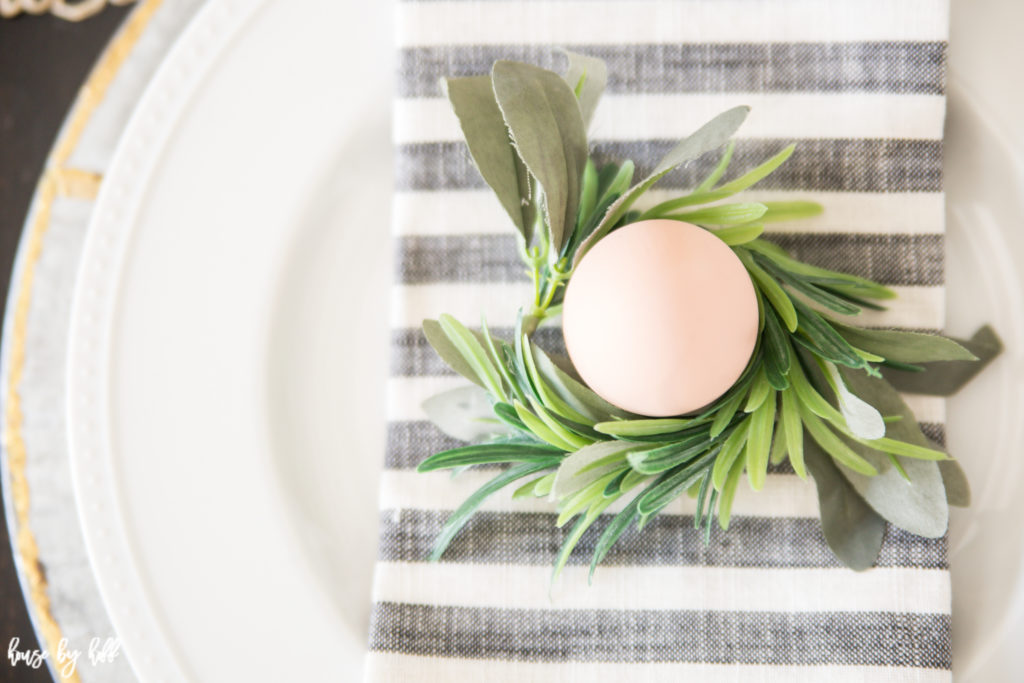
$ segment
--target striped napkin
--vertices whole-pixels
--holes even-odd
[[[588,588],[585,567],[603,523],[589,530],[557,585],[549,586],[552,562],[564,536],[547,501],[495,496],[453,542],[440,564],[424,561],[444,521],[456,506],[494,472],[416,474],[415,465],[434,452],[459,445],[427,422],[420,403],[437,392],[462,384],[431,351],[419,328],[422,319],[446,312],[471,325],[484,313],[492,330],[508,339],[516,310],[529,293],[508,220],[473,166],[438,82],[441,76],[486,73],[496,59],[515,59],[563,70],[555,45],[607,60],[608,88],[589,133],[599,159],[634,159],[642,177],[675,142],[721,111],[742,103],[753,107],[740,135],[731,167],[738,175],[795,140],[797,151],[783,167],[747,195],[752,200],[814,199],[825,206],[823,216],[794,224],[772,224],[772,239],[800,258],[881,281],[901,295],[887,312],[865,314],[864,324],[938,331],[944,323],[942,151],[948,0],[696,0],[684,1],[404,0],[397,8],[399,69],[394,128],[398,157],[394,225],[399,261],[394,289],[388,444],[380,501],[381,540],[375,578],[368,681],[814,681],[950,681],[950,591],[945,539],[927,540],[890,528],[876,568],[859,574],[839,566],[819,531],[815,486],[784,472],[773,473],[759,495],[740,487],[729,532],[715,531],[707,547],[692,528],[693,502],[680,500],[638,534],[630,531],[611,552]],[[718,160],[713,154],[667,176],[648,201],[691,186]],[[944,408],[940,399],[908,397],[930,436],[942,441]]]

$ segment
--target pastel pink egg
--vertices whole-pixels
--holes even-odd
[[[602,239],[583,257],[570,281],[564,298],[563,331],[570,358],[584,381],[602,398],[625,410],[642,415],[660,417],[685,414],[704,407],[722,395],[740,377],[754,349],[758,331],[758,306],[755,291],[746,269],[730,247],[708,231],[694,225],[661,218],[627,225]]]

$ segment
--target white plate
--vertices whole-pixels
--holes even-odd
[[[89,550],[105,600],[136,670],[144,680],[355,680],[363,646],[376,521],[375,478],[382,451],[387,291],[391,270],[388,255],[390,38],[387,3],[340,3],[326,0],[213,1],[188,29],[153,81],[123,139],[98,201],[80,274],[71,333],[69,411],[75,483]],[[1014,487],[1020,484],[1022,343],[1024,339],[1019,223],[1021,158],[960,84],[975,81],[972,72],[951,72],[948,164],[950,331],[967,335],[979,322],[992,321],[1012,350],[950,406],[949,439],[975,483],[976,505],[952,519],[957,680],[1008,681],[1023,669],[1006,636],[1024,611],[1019,583],[1024,537],[1017,525],[1024,508]]]
[[[150,85],[124,134],[98,200],[76,289],[69,361],[69,409],[73,473],[87,544],[105,602],[134,668],[143,680],[356,680],[364,648],[376,525],[376,479],[383,443],[391,171],[390,115],[393,63],[389,4],[307,0],[216,0],[204,8],[176,44]]]

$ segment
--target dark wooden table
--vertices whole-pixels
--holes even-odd
[[[0,284],[0,308],[6,300],[12,264],[32,194],[53,140],[78,90],[103,47],[131,7],[112,7],[81,23],[73,24],[47,16],[21,16],[12,20],[0,20]],[[38,648],[16,573],[6,523],[0,526],[0,639],[4,660],[0,665],[0,680],[15,683],[52,680],[46,667],[34,670],[21,665],[13,669],[7,659],[7,650],[12,638],[20,638],[20,649]]]

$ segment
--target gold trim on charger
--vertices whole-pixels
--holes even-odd
[[[23,417],[19,391],[25,366],[27,327],[36,265],[42,253],[54,198],[65,196],[90,199],[96,197],[102,178],[100,174],[66,166],[92,114],[103,99],[111,83],[164,0],[145,0],[132,13],[109,44],[81,89],[68,117],[67,122],[48,158],[33,200],[22,258],[21,271],[14,287],[12,322],[8,351],[8,377],[5,389],[5,407],[3,440],[7,453],[14,520],[11,525],[15,533],[15,545],[27,586],[27,597],[33,610],[36,624],[52,662],[56,663],[59,644],[63,637],[62,630],[51,612],[45,573],[39,558],[39,549],[29,519],[29,487],[26,475],[27,452],[22,431]],[[66,674],[54,665],[54,670],[63,682],[76,683],[80,681],[77,671]]]

